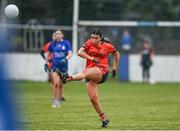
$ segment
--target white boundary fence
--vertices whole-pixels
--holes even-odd
[[[158,82],[180,82],[180,56],[166,55],[156,55],[154,59],[153,60],[153,65],[151,69],[150,76],[151,74],[151,79]],[[129,60],[129,77],[130,81],[137,82],[143,81],[142,80],[142,72],[140,64],[140,56],[138,55],[130,55]]]
[[[17,80],[22,80],[41,81],[46,81],[48,77],[47,78],[47,73],[44,72],[44,61],[39,54],[29,54],[22,53],[16,54],[18,53],[12,53],[10,54],[5,54],[3,57],[5,56],[7,60],[7,68],[6,72],[7,76],[8,79]],[[158,82],[180,82],[180,56],[172,56],[166,55],[168,56],[157,55],[154,59],[154,64],[152,68],[151,73],[152,78]],[[129,72],[130,82],[141,82],[142,80],[141,74],[142,74],[140,66],[140,57],[137,55],[130,55],[129,60]],[[69,74],[73,74],[81,72],[84,68],[85,64],[84,60],[75,55],[70,59],[69,64]],[[0,54],[1,58],[2,54]]]
[[[0,54],[0,58],[4,58],[5,61],[6,59],[6,66],[5,75],[7,79],[14,80],[22,80],[39,81],[45,81],[48,79],[48,75],[44,70],[44,66],[45,62],[40,55],[41,54],[33,53],[10,53],[8,54]],[[73,56],[69,61],[69,73],[72,74],[78,73],[82,71],[82,70],[85,65],[85,61],[82,59],[81,59],[75,55],[73,55]]]

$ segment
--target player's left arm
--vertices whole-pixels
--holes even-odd
[[[107,46],[108,53],[112,54],[114,56],[113,69],[113,70],[117,70],[118,69],[118,65],[120,56],[120,54],[117,50],[112,44],[113,43],[108,43]]]
[[[117,70],[118,69],[118,65],[120,56],[120,54],[116,49],[115,53],[114,51],[112,55],[114,56],[113,69],[113,70]]]
[[[72,49],[71,45],[69,41],[67,41],[67,47],[68,53],[66,57],[67,61],[68,60],[72,57],[73,53],[72,54]]]
[[[116,49],[115,53],[114,51],[112,55],[114,56],[113,68],[112,75],[113,80],[115,78],[118,67],[119,60],[120,56],[120,54]]]
[[[113,65],[112,78],[114,79],[115,78],[118,67],[119,60],[120,56],[120,54],[116,49],[110,42],[107,46],[108,52],[109,53],[113,55],[114,56]]]
[[[71,50],[69,51],[68,52],[68,56],[67,54],[66,58],[68,61],[72,56],[73,54]]]

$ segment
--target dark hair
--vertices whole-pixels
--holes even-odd
[[[106,37],[102,37],[102,40],[100,41],[108,43],[113,43],[110,41],[111,40]]]
[[[96,28],[92,30],[91,34],[98,35],[100,36],[101,39],[103,35],[102,36],[102,32],[101,29],[97,28]]]

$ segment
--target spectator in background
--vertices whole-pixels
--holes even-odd
[[[128,31],[126,30],[124,30],[121,40],[121,47],[124,53],[129,53],[131,49],[132,43],[132,38]]]
[[[142,51],[141,54],[141,61],[140,63],[142,68],[142,72],[143,82],[149,82],[150,78],[150,69],[153,63],[152,59],[154,55],[154,52],[150,45],[151,44],[147,41],[144,41],[143,46],[144,46]]]

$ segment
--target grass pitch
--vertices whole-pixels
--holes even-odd
[[[102,106],[104,111],[107,115],[111,121],[109,126],[106,130],[126,129],[131,130],[169,130],[173,129],[180,130],[180,84],[158,84],[152,85],[140,83],[122,83],[109,81],[100,85],[99,93]],[[22,111],[24,117],[22,121],[26,129],[41,130],[101,130],[101,122],[98,116],[95,111],[92,107],[87,94],[84,82],[72,82],[65,85],[65,96],[67,100],[66,102],[63,102],[61,108],[51,109],[51,97],[50,88],[48,83],[30,82],[21,82],[17,84],[21,93],[18,98],[21,103],[19,107]]]

